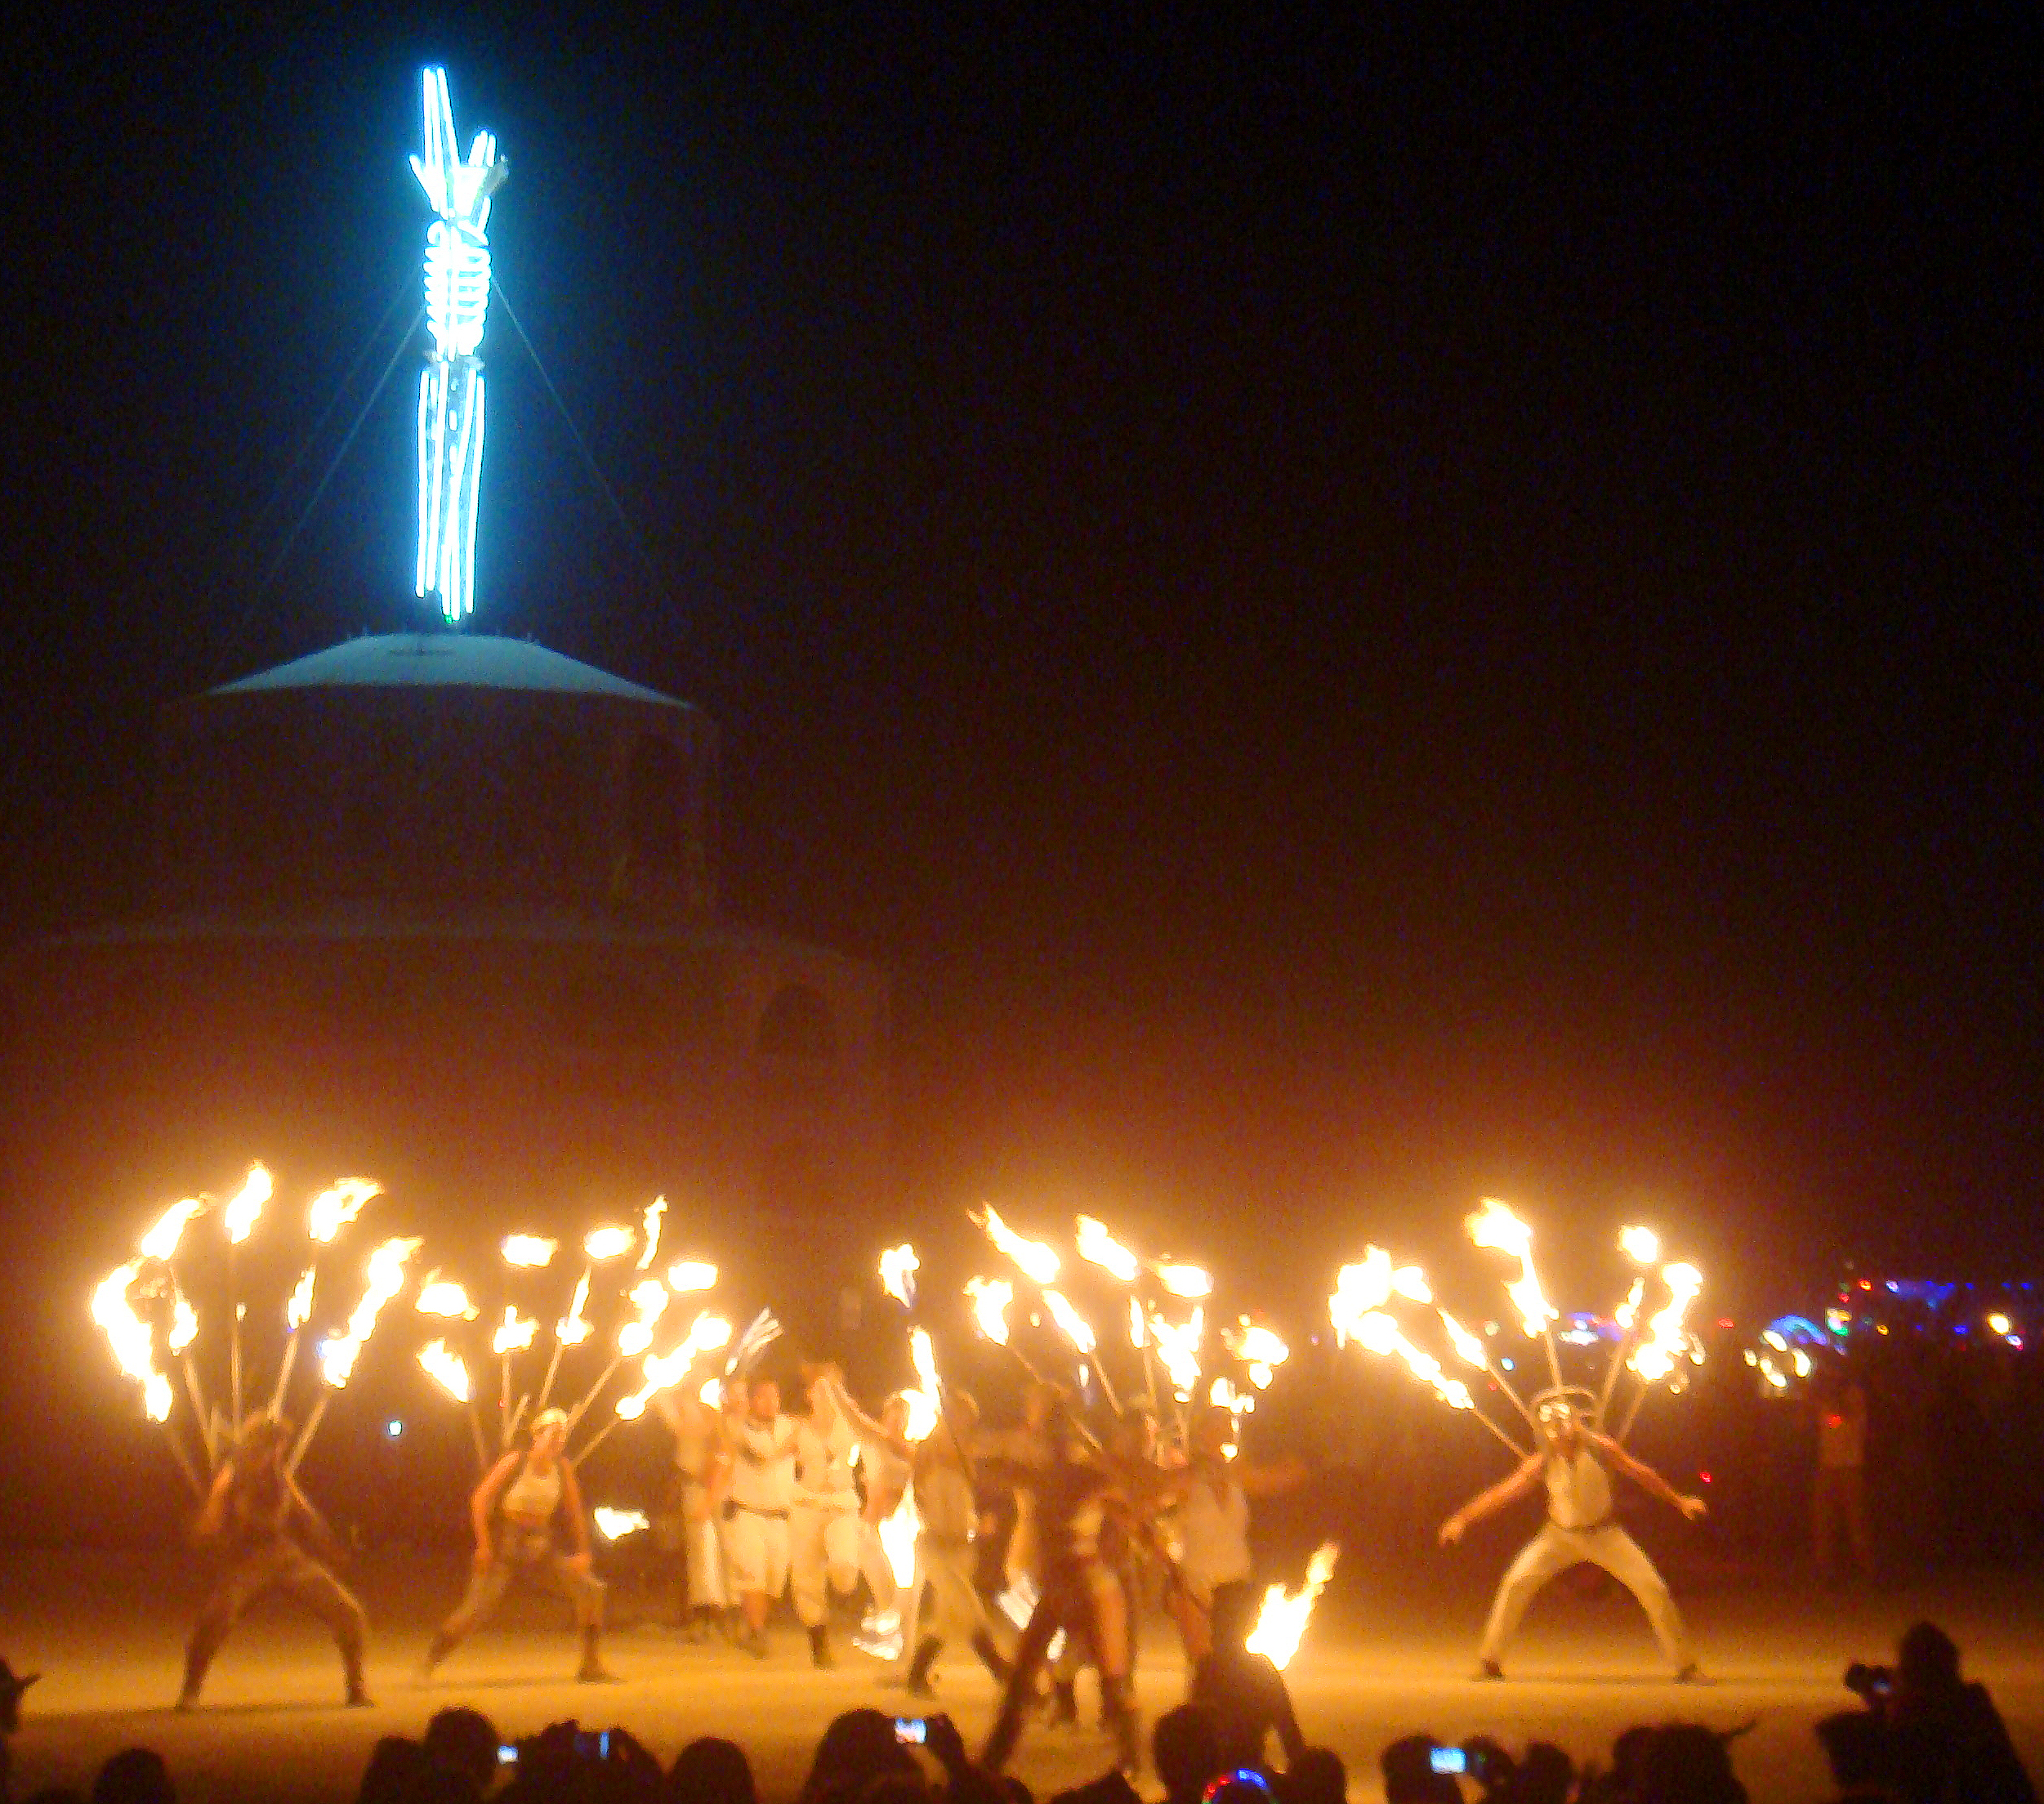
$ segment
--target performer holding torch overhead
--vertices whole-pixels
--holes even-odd
[[[573,1603],[582,1650],[578,1680],[600,1683],[614,1677],[601,1664],[599,1650],[605,1587],[592,1573],[587,1516],[573,1464],[564,1453],[569,1424],[565,1409],[543,1409],[533,1420],[529,1449],[506,1453],[471,1494],[471,1507],[476,1544],[470,1584],[458,1607],[435,1634],[420,1670],[422,1681],[497,1608],[515,1577],[544,1568]],[[564,1524],[571,1552],[560,1552],[556,1539],[556,1524]]]
[[[229,1561],[204,1605],[188,1643],[184,1681],[176,1708],[187,1711],[195,1707],[209,1665],[234,1623],[252,1603],[270,1590],[283,1590],[319,1618],[332,1632],[341,1654],[350,1706],[368,1705],[362,1667],[366,1619],[360,1605],[325,1565],[302,1549],[290,1532],[295,1516],[337,1562],[342,1553],[337,1539],[286,1468],[284,1457],[292,1440],[292,1423],[259,1412],[244,1421],[234,1453],[219,1471],[194,1527],[195,1540],[221,1544]]]
[[[1707,1512],[1703,1498],[1677,1493],[1658,1473],[1626,1453],[1613,1440],[1586,1425],[1597,1400],[1587,1392],[1556,1388],[1533,1400],[1543,1443],[1510,1477],[1475,1497],[1444,1522],[1438,1536],[1443,1547],[1458,1543],[1466,1529],[1532,1493],[1544,1480],[1548,1497],[1548,1522],[1511,1564],[1500,1583],[1479,1649],[1479,1677],[1502,1679],[1502,1652],[1534,1596],[1551,1578],[1581,1561],[1595,1564],[1626,1587],[1643,1605],[1662,1652],[1676,1668],[1678,1682],[1699,1677],[1681,1617],[1652,1561],[1616,1521],[1608,1464],[1695,1522]]]

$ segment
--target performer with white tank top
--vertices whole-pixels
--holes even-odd
[[[1545,1485],[1549,1520],[1509,1567],[1497,1590],[1479,1650],[1479,1677],[1501,1678],[1503,1650],[1533,1598],[1551,1578],[1580,1562],[1595,1563],[1630,1590],[1645,1610],[1658,1644],[1680,1681],[1694,1680],[1698,1672],[1680,1615],[1653,1562],[1616,1520],[1609,1467],[1614,1468],[1694,1521],[1707,1513],[1703,1498],[1678,1493],[1658,1474],[1587,1424],[1595,1401],[1586,1394],[1556,1390],[1534,1399],[1543,1444],[1511,1476],[1467,1503],[1441,1526],[1439,1538],[1444,1547],[1459,1542],[1466,1529]]]
[[[573,1464],[564,1454],[569,1421],[565,1411],[550,1408],[533,1418],[529,1449],[506,1453],[477,1486],[471,1498],[471,1518],[476,1544],[470,1584],[458,1607],[435,1633],[422,1666],[422,1681],[465,1638],[494,1612],[513,1580],[520,1574],[544,1570],[572,1602],[583,1651],[578,1678],[585,1682],[609,1680],[598,1654],[605,1587],[593,1574],[587,1515]],[[561,1552],[556,1541],[556,1526],[565,1529],[570,1552]]]
[[[1212,1604],[1217,1586],[1249,1580],[1253,1570],[1249,1537],[1252,1496],[1269,1496],[1301,1484],[1307,1476],[1305,1466],[1296,1460],[1255,1465],[1234,1458],[1234,1418],[1225,1407],[1210,1406],[1197,1412],[1191,1423],[1188,1464],[1180,1477],[1178,1502],[1163,1525],[1176,1544],[1176,1565],[1165,1602],[1180,1632],[1189,1667],[1194,1667],[1212,1650]]]

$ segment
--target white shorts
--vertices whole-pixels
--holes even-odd
[[[731,1589],[739,1594],[759,1593],[778,1597],[785,1587],[789,1565],[789,1525],[786,1518],[765,1516],[741,1508],[734,1508],[724,1525],[724,1542]]]

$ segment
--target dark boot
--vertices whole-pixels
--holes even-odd
[[[975,1632],[970,1644],[973,1651],[993,1676],[997,1684],[1006,1685],[1012,1670],[1011,1663],[999,1651],[989,1632],[983,1628]]]
[[[817,1668],[827,1668],[834,1665],[834,1659],[829,1642],[828,1624],[819,1623],[810,1628],[808,1632],[812,1663]]]
[[[346,1685],[346,1704],[351,1708],[368,1708],[373,1703],[366,1692],[364,1673],[363,1649],[359,1641],[343,1644],[341,1650]]]
[[[616,1682],[615,1677],[603,1666],[599,1654],[600,1628],[591,1627],[582,1631],[582,1656],[577,1678],[579,1682],[591,1683]]]
[[[211,1657],[211,1652],[194,1647],[188,1649],[182,1684],[176,1707],[179,1711],[190,1711],[196,1707]]]
[[[1142,1754],[1140,1721],[1131,1700],[1132,1684],[1128,1679],[1110,1681],[1102,1677],[1103,1715],[1115,1739],[1118,1768],[1131,1778],[1140,1771]]]
[[[938,1637],[930,1637],[923,1639],[918,1645],[906,1677],[905,1687],[910,1695],[920,1698],[933,1697],[934,1691],[930,1681],[930,1674],[943,1645]]]

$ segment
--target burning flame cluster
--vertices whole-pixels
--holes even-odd
[[[90,1307],[122,1373],[141,1386],[145,1415],[168,1424],[176,1392],[164,1360],[187,1352],[199,1333],[199,1316],[179,1285],[174,1262],[194,1221],[216,1214],[229,1257],[228,1285],[234,1289],[234,1256],[250,1239],[276,1191],[270,1170],[258,1163],[225,1203],[203,1195],[183,1199],[167,1208],[140,1239],[136,1253],[95,1287]],[[587,1312],[595,1271],[636,1251],[638,1279],[627,1293],[631,1313],[616,1332],[617,1354],[605,1378],[625,1359],[642,1358],[641,1385],[618,1404],[620,1418],[639,1414],[652,1394],[687,1377],[691,1361],[730,1341],[730,1323],[700,1314],[680,1343],[664,1355],[654,1351],[654,1336],[673,1297],[714,1288],[716,1266],[693,1258],[673,1263],[664,1282],[650,1272],[658,1255],[667,1201],[655,1198],[636,1226],[600,1226],[582,1239],[583,1266],[554,1333],[554,1360],[596,1333]],[[373,1180],[341,1178],[310,1199],[306,1221],[313,1257],[287,1297],[282,1313],[288,1337],[271,1408],[280,1409],[300,1335],[313,1321],[324,1285],[321,1262],[382,1189]],[[422,1239],[401,1236],[385,1239],[368,1254],[363,1292],[343,1325],[319,1342],[315,1351],[327,1395],[346,1387],[379,1321],[404,1288]],[[471,1360],[457,1345],[454,1333],[483,1314],[463,1284],[434,1269],[417,1284],[413,1306],[448,1329],[417,1350],[417,1364],[452,1400],[466,1404],[475,1395]],[[509,1300],[481,1334],[508,1374],[512,1355],[533,1347],[541,1324]],[[560,1244],[549,1236],[516,1233],[501,1242],[507,1283],[553,1264]],[[207,1411],[199,1370],[187,1360],[186,1378],[209,1458],[218,1458],[223,1428]],[[235,1388],[239,1386],[241,1300],[230,1294],[225,1315],[234,1337]],[[324,1398],[305,1431],[308,1440],[324,1409]]]
[[[1484,1341],[1435,1302],[1431,1288],[1417,1266],[1396,1266],[1388,1252],[1371,1246],[1362,1263],[1341,1268],[1328,1310],[1339,1342],[1357,1341],[1373,1354],[1397,1358],[1453,1409],[1476,1411],[1476,1401],[1464,1381],[1448,1376],[1440,1360],[1411,1339],[1389,1311],[1394,1299],[1432,1306],[1452,1355],[1466,1368],[1485,1374],[1511,1400],[1530,1425],[1533,1414],[1491,1359]],[[1618,1237],[1620,1252],[1640,1270],[1613,1319],[1623,1337],[1606,1378],[1605,1402],[1622,1366],[1649,1387],[1668,1377],[1682,1358],[1701,1359],[1701,1348],[1684,1327],[1686,1311],[1702,1288],[1702,1275],[1694,1266],[1678,1262],[1659,1266],[1659,1278],[1669,1297],[1641,1333],[1639,1324],[1650,1274],[1661,1258],[1660,1238],[1645,1226],[1627,1226]],[[1476,1248],[1502,1253],[1516,1262],[1516,1273],[1503,1287],[1525,1337],[1544,1342],[1555,1382],[1560,1387],[1562,1373],[1551,1329],[1560,1315],[1542,1289],[1533,1261],[1532,1229],[1502,1202],[1487,1198],[1464,1223],[1470,1239]]]
[[[1078,1259],[1126,1289],[1126,1344],[1145,1362],[1163,1366],[1173,1395],[1181,1404],[1189,1402],[1203,1386],[1202,1351],[1207,1326],[1203,1301],[1213,1293],[1212,1275],[1203,1266],[1174,1259],[1144,1259],[1096,1217],[1078,1215],[1073,1247]],[[1100,1364],[1105,1345],[1099,1331],[1057,1283],[1065,1261],[1051,1245],[1020,1235],[989,1204],[973,1217],[993,1246],[1036,1292],[1042,1312],[1081,1359],[1106,1382]],[[1014,1280],[975,1276],[965,1286],[973,1319],[981,1335],[998,1346],[1013,1346],[1008,1313],[1016,1297]],[[1289,1353],[1283,1341],[1266,1329],[1252,1342],[1229,1344],[1229,1352],[1247,1367],[1252,1386],[1261,1389]],[[1174,1320],[1164,1312],[1167,1303],[1192,1302],[1185,1319]]]

